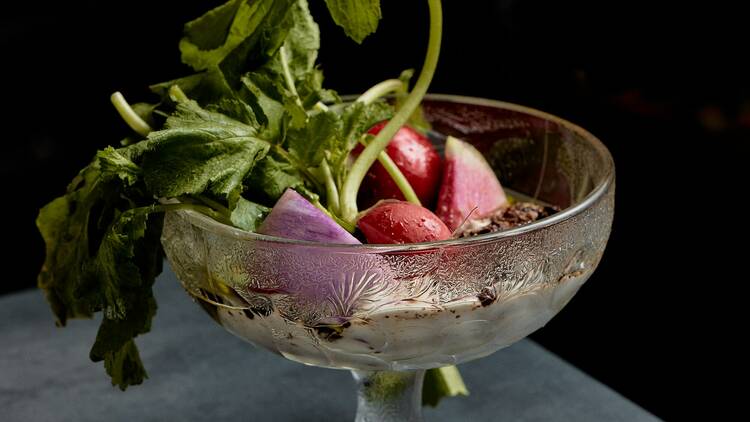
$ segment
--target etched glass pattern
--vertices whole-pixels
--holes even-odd
[[[172,267],[186,289],[215,320],[235,335],[287,358],[312,365],[368,371],[420,370],[460,363],[488,355],[515,342],[546,324],[573,296],[598,265],[610,233],[614,207],[614,166],[610,155],[600,142],[582,129],[553,116],[518,106],[481,99],[432,95],[424,102],[424,113],[434,129],[433,139],[439,148],[444,135],[454,135],[474,144],[486,157],[507,189],[560,207],[563,211],[540,221],[508,231],[459,240],[413,245],[323,245],[269,238],[229,227],[187,210],[166,214],[162,243]]]

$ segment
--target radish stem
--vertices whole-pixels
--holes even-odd
[[[281,46],[279,50],[279,54],[284,77],[286,83],[288,88],[295,98],[295,101],[299,107],[304,108],[295,85],[294,79],[289,67],[286,46]]]
[[[324,159],[321,164],[321,167],[324,177],[326,189],[326,194],[327,204],[332,213],[337,214],[339,211],[339,195],[338,190],[332,175],[327,159]]]
[[[370,88],[356,100],[365,104],[369,104],[381,97],[391,93],[406,92],[406,87],[403,81],[398,79],[390,79],[379,83]]]
[[[169,96],[171,100],[177,103],[185,103],[190,101],[190,100],[181,88],[177,85],[171,85],[168,91]]]
[[[123,95],[118,91],[111,95],[110,100],[126,124],[137,133],[145,137],[152,131],[151,127],[136,113],[125,99]]]
[[[407,201],[421,206],[421,202],[409,182],[398,167],[386,152],[387,151],[381,151],[377,158],[381,165],[383,166],[394,182],[399,188],[404,197]],[[363,138],[360,142],[363,146],[367,147],[368,144]]]
[[[401,126],[406,123],[418,106],[426,93],[436,69],[440,51],[442,27],[442,10],[440,0],[427,0],[430,13],[430,31],[427,51],[424,63],[419,77],[413,89],[404,102],[401,108],[363,151],[355,161],[342,187],[340,202],[341,212],[340,214],[343,220],[354,223],[358,212],[356,201],[357,193],[368,170]]]

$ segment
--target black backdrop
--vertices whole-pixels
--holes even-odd
[[[742,29],[743,16],[738,10],[637,1],[598,2],[522,0],[468,1],[444,0],[445,26],[441,61],[431,91],[501,99],[546,110],[584,126],[604,141],[615,158],[618,176],[616,215],[611,240],[599,269],[565,310],[532,338],[657,415],[669,419],[704,408],[706,392],[726,392],[715,376],[731,355],[731,348],[716,346],[733,340],[728,325],[716,323],[740,317],[741,278],[733,263],[743,249],[740,245],[724,249],[728,241],[742,239],[743,226],[734,224],[742,214],[742,157],[747,156],[750,131],[750,65],[742,61],[748,38]],[[45,251],[33,223],[38,208],[61,192],[77,170],[86,164],[96,149],[121,139],[128,132],[108,102],[109,93],[119,89],[131,100],[149,100],[146,84],[185,75],[176,46],[183,23],[220,1],[132,0],[128,2],[28,2],[7,6],[0,17],[2,133],[3,220],[6,225],[5,275],[0,283],[0,293],[32,287]],[[379,32],[359,46],[345,38],[326,15],[322,0],[310,0],[322,33],[321,63],[329,85],[342,93],[355,93],[408,67],[419,67],[426,42],[427,12],[423,1],[383,0],[383,20]]]

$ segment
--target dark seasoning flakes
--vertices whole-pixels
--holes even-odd
[[[492,214],[486,217],[469,220],[456,230],[454,237],[459,238],[463,238],[477,235],[502,231],[527,224],[552,215],[559,211],[559,207],[541,205],[529,202],[518,202],[506,207],[502,208],[496,211]]]

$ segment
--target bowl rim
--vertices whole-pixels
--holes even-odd
[[[366,253],[407,252],[458,246],[481,244],[515,237],[561,223],[587,210],[608,192],[615,179],[615,164],[610,152],[598,138],[578,125],[546,112],[518,104],[484,98],[450,94],[430,93],[424,97],[429,100],[462,103],[506,109],[534,116],[556,123],[578,134],[591,144],[606,161],[607,173],[601,182],[581,201],[550,216],[525,225],[498,232],[488,233],[470,237],[409,244],[354,244],[324,243],[284,238],[249,232],[217,221],[201,213],[191,210],[171,211],[188,217],[192,224],[211,232],[241,240],[261,241],[265,243],[304,246],[350,253]]]

